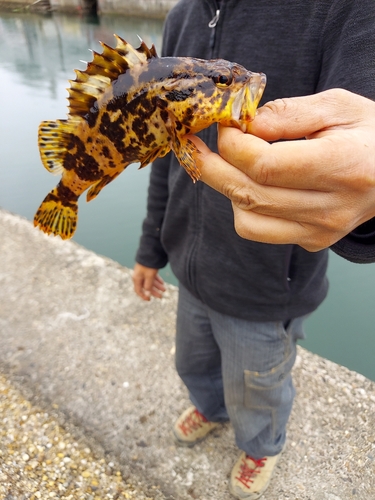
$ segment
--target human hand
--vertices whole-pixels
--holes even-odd
[[[310,251],[317,251],[332,245],[359,225],[375,216],[375,105],[373,101],[341,89],[333,89],[315,95],[273,101],[260,108],[257,116],[251,125],[251,135],[242,133],[239,129],[219,126],[219,137],[218,141],[220,156],[212,152],[197,137],[189,137],[197,146],[200,152],[196,159],[202,174],[201,180],[228,197],[232,202],[236,232],[243,238],[269,243],[282,244],[295,243]],[[275,141],[288,138],[288,141],[271,144],[265,141]]]
[[[158,270],[153,268],[146,267],[138,263],[136,263],[134,267],[132,278],[133,280],[134,290],[136,294],[144,300],[149,301],[151,296],[158,298],[161,298],[164,291],[166,290],[163,279],[158,275]]]

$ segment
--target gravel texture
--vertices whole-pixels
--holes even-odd
[[[92,500],[146,498],[143,494],[124,482],[120,471],[115,463],[108,461],[98,453],[94,454],[83,440],[78,441],[68,432],[61,427],[56,419],[47,412],[31,404],[4,376],[0,374],[0,498],[6,500],[27,500],[58,498],[64,500]]]
[[[176,375],[174,364],[174,329],[177,292],[171,285],[161,301],[143,302],[133,294],[130,271],[73,243],[45,236],[24,219],[0,210],[0,368],[14,386],[22,388],[23,395],[43,411],[36,411],[43,422],[45,412],[56,416],[57,421],[72,435],[72,447],[78,430],[87,444],[80,448],[81,452],[88,446],[94,451],[97,444],[104,453],[103,471],[108,470],[109,462],[117,463],[125,484],[134,485],[144,497],[161,500],[230,500],[227,485],[229,474],[240,453],[234,443],[233,430],[229,424],[219,427],[202,443],[191,449],[180,448],[175,445],[171,431],[175,419],[189,404],[186,391]],[[375,500],[375,384],[366,378],[299,348],[294,374],[297,395],[289,424],[287,446],[264,500]],[[30,458],[24,464],[23,479],[36,471],[26,470],[36,457],[23,447],[18,455],[28,454]],[[85,468],[74,475],[73,481],[80,481]],[[64,457],[59,461],[49,458],[58,470]],[[18,410],[18,421],[22,422],[23,409]],[[13,446],[22,446],[22,438],[13,442]],[[100,470],[100,460],[91,470]]]

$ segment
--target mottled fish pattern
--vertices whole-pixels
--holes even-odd
[[[64,239],[71,238],[76,230],[79,196],[87,189],[87,201],[94,199],[104,187],[118,176],[129,164],[140,162],[140,169],[172,150],[193,181],[199,180],[200,172],[193,157],[198,153],[193,143],[184,137],[187,133],[194,134],[216,122],[246,130],[249,123],[254,117],[265,86],[266,79],[264,74],[250,72],[240,65],[224,60],[204,60],[192,58],[177,58],[158,57],[154,45],[150,49],[143,41],[137,49],[116,35],[117,44],[115,49],[101,42],[104,51],[100,54],[93,51],[93,59],[84,71],[75,70],[76,80],[70,80],[68,120],[43,121],[39,127],[38,141],[41,158],[45,169],[54,174],[62,174],[60,182],[46,197],[34,216],[34,224],[48,234],[60,235]]]

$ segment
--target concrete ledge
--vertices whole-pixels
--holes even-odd
[[[188,404],[187,395],[175,372],[173,363],[174,327],[177,289],[170,286],[164,299],[146,304],[133,295],[130,270],[73,243],[46,236],[22,218],[0,210],[0,367],[9,379],[25,388],[28,393],[56,407],[66,420],[79,428],[117,458],[126,477],[135,483],[142,482],[155,498],[186,500],[228,500],[227,483],[231,468],[238,455],[230,425],[225,425],[195,449],[181,449],[174,445],[170,430],[175,419]],[[288,445],[266,496],[267,500],[350,500],[375,500],[375,384],[364,377],[299,348],[294,374],[297,396],[289,427]]]

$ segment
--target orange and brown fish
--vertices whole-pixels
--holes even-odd
[[[85,71],[75,70],[77,79],[70,81],[68,120],[43,121],[39,127],[39,147],[43,166],[53,174],[62,174],[61,182],[45,197],[34,218],[34,224],[49,234],[59,235],[64,239],[73,237],[77,224],[78,198],[87,188],[87,202],[96,197],[103,188],[120,174],[129,164],[139,162],[141,168],[172,150],[181,164],[194,181],[199,179],[200,173],[193,158],[197,151],[193,143],[186,138],[185,134],[194,134],[216,122],[246,130],[249,123],[254,117],[266,83],[265,74],[250,72],[238,64],[223,60],[204,60],[186,57],[158,57],[154,45],[149,49],[144,42],[136,49],[116,35],[117,43],[115,49],[101,42],[104,51],[100,54],[95,52]]]

